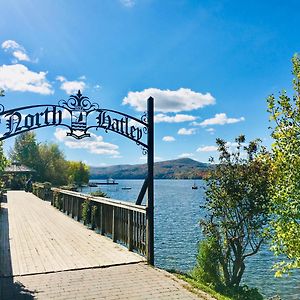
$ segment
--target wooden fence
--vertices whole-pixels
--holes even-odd
[[[69,216],[86,225],[90,228],[97,231],[101,234],[110,237],[113,241],[127,246],[130,251],[135,251],[142,255],[146,255],[147,248],[146,243],[146,222],[147,218],[146,207],[142,205],[136,205],[129,202],[114,200],[108,198],[96,197],[81,193],[54,188],[45,187],[43,184],[35,184],[33,186],[33,193],[40,198],[44,200],[50,201],[52,205]]]

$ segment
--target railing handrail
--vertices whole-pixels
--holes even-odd
[[[138,205],[128,202],[113,199],[102,197],[98,197],[87,194],[71,191],[58,188],[51,188],[52,192],[57,192],[68,195],[78,197],[84,199],[88,199],[92,201],[101,203],[118,207],[123,208],[142,213],[146,213],[146,206],[142,205]]]

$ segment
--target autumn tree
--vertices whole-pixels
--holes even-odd
[[[228,143],[221,139],[217,139],[217,143],[219,154],[219,162],[211,172],[209,177],[207,178],[206,201],[203,207],[206,212],[206,217],[200,221],[205,237],[209,241],[209,245],[201,248],[213,249],[214,253],[212,261],[218,265],[213,270],[221,270],[221,280],[226,287],[231,288],[238,288],[246,267],[246,259],[251,256],[255,255],[259,250],[264,240],[263,232],[268,220],[269,204],[268,194],[269,174],[270,170],[269,165],[269,155],[264,147],[260,146],[260,140],[250,141],[247,146],[243,135],[235,139],[235,150],[231,149]],[[213,242],[213,247],[209,246]]]
[[[87,184],[89,180],[89,167],[81,161],[79,162],[73,161],[69,161],[68,164],[68,182],[71,184],[75,183],[78,186],[82,186],[83,184]]]
[[[294,76],[293,81],[294,94],[291,98],[285,90],[280,93],[278,99],[273,95],[268,96],[268,110],[270,114],[270,118],[274,125],[272,135],[274,142],[272,147],[273,157],[272,164],[274,177],[274,181],[270,188],[272,207],[271,211],[272,215],[271,227],[272,249],[276,255],[282,255],[286,258],[276,265],[278,269],[276,275],[281,275],[281,273],[292,269],[300,267],[300,59],[299,55],[295,55],[292,59],[293,68],[292,72]]]

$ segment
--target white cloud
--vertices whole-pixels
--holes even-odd
[[[208,128],[205,130],[211,134],[214,134],[215,133],[215,129],[213,128]]]
[[[104,142],[102,136],[98,136],[92,133],[90,138],[83,139],[81,140],[77,140],[72,137],[65,135],[69,131],[64,129],[58,128],[56,128],[56,130],[54,134],[58,141],[62,142],[68,147],[74,149],[85,149],[89,152],[95,154],[118,156],[119,154],[118,150],[118,146],[110,143]]]
[[[85,87],[85,83],[82,81],[66,81],[68,82],[63,82],[61,86],[61,89],[65,91],[66,93],[70,95],[71,94],[76,94],[78,90],[81,90],[81,92],[83,91]]]
[[[179,155],[178,154],[178,158],[187,158],[194,157],[194,154],[192,153],[183,153]]]
[[[38,72],[31,71],[25,66],[21,64],[16,64],[14,65],[4,65],[0,66],[0,87],[6,90],[37,93],[46,95],[53,94],[52,86],[46,79],[47,72]]]
[[[18,43],[13,40],[7,40],[3,42],[1,46],[2,48],[2,49],[6,50],[11,49],[17,49],[21,46]]]
[[[27,54],[19,50],[15,51],[14,50],[13,55],[14,57],[18,59],[16,60],[23,61],[30,61],[30,60]]]
[[[166,142],[171,142],[175,141],[175,138],[172,136],[165,136],[161,139]]]
[[[63,76],[57,76],[56,79],[57,80],[61,82],[67,81],[65,80],[67,79]]]
[[[196,129],[195,128],[185,129],[187,128],[183,128],[179,129],[177,133],[180,135],[191,135],[196,133]]]
[[[80,90],[82,92],[86,86],[85,82],[81,80],[85,79],[85,76],[82,76],[78,79],[82,79],[79,81],[69,81],[63,76],[58,76],[57,75],[56,80],[61,82],[61,84],[60,88],[65,91],[68,95],[75,94]]]
[[[214,114],[216,115],[212,118],[207,119],[200,123],[194,122],[193,123],[194,126],[203,126],[203,127],[207,126],[216,125],[220,125],[231,124],[243,121],[246,119],[244,117],[236,118],[228,118],[226,114],[227,113],[220,113],[218,114]]]
[[[128,104],[134,108],[138,111],[145,111],[146,109],[147,100],[151,95],[154,99],[155,107],[155,111],[160,112],[174,112],[189,111],[201,108],[205,106],[215,104],[215,100],[213,96],[209,93],[204,94],[192,91],[191,89],[185,88],[181,88],[177,90],[162,90],[155,88],[149,88],[139,92],[129,92],[127,96],[123,100],[123,105]]]
[[[195,151],[200,152],[212,152],[217,151],[218,147],[216,146],[202,146],[204,147],[200,147]]]
[[[169,116],[165,114],[156,114],[154,117],[154,121],[157,123],[163,122],[172,123],[177,123],[189,121],[193,121],[196,120],[196,117],[194,116],[182,114],[177,114],[174,116]]]
[[[129,127],[134,126],[139,128],[144,127],[142,124],[132,119],[130,119],[130,121],[128,123]]]
[[[7,40],[3,42],[1,46],[4,51],[9,52],[18,60],[16,61],[31,61],[27,54],[26,55],[26,51],[24,47],[16,42],[16,41],[11,40]]]
[[[71,119],[71,113],[67,110],[65,108],[62,112],[62,118],[65,119]]]
[[[136,3],[136,1],[134,0],[120,0],[120,2],[123,6],[128,7],[129,7],[129,8],[134,6]]]

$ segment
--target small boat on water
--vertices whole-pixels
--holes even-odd
[[[123,187],[120,189],[125,190],[131,190],[131,187]]]
[[[192,189],[196,190],[197,188],[198,190],[198,187],[195,183],[194,181],[194,186],[193,184]]]
[[[90,184],[94,185],[92,186],[95,187],[93,186],[104,185],[118,185],[118,181],[117,183],[114,179],[110,178],[108,179],[104,182],[93,182],[89,183],[89,186],[91,186]]]
[[[97,187],[97,184],[95,183],[89,183],[88,186],[91,187]]]

